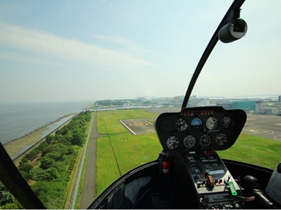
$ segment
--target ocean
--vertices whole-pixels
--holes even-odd
[[[47,131],[43,135],[47,134],[58,127],[72,117],[71,114],[76,114],[81,112],[87,106],[93,102],[87,101],[89,102],[71,102],[49,103],[29,103],[7,104],[0,104],[0,140],[2,144],[6,144],[13,140],[21,137],[37,129],[66,115],[70,115],[70,116],[62,118],[51,126],[49,126]]]

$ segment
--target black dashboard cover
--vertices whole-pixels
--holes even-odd
[[[197,152],[208,150],[225,150],[231,147],[235,142],[243,128],[247,118],[245,111],[237,109],[226,110],[222,107],[218,106],[210,106],[206,107],[201,107],[183,108],[180,112],[172,113],[161,113],[156,119],[154,125],[164,151],[171,153],[188,153],[193,151]]]

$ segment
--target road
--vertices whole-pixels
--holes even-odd
[[[96,144],[98,136],[97,131],[97,113],[94,113],[94,117],[92,125],[92,132],[90,140],[89,145],[88,159],[85,173],[84,182],[79,208],[86,209],[93,202],[96,191],[95,181],[96,169]]]

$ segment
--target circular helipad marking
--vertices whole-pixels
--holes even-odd
[[[255,129],[252,129],[248,130],[248,131],[259,134],[273,134],[274,132],[270,130]]]
[[[273,138],[276,140],[281,141],[281,135],[278,135]]]

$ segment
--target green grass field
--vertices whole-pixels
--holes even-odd
[[[221,158],[235,160],[252,164],[274,169],[279,162],[281,161],[281,157],[280,153],[281,149],[281,144],[280,142],[255,136],[245,134],[241,133],[239,137],[233,146],[229,149],[225,151],[217,151]]]
[[[110,184],[119,177],[134,168],[147,162],[157,159],[158,155],[162,148],[155,133],[143,135],[132,135],[122,126],[118,120],[121,119],[155,118],[158,114],[146,112],[145,110],[118,110],[120,111],[100,112],[98,114],[98,133],[103,135],[97,142],[97,178],[96,182],[97,190],[97,195],[101,192]]]
[[[101,112],[98,113],[98,133],[103,136],[99,138],[97,142],[97,180],[96,178],[97,196],[116,179],[130,170],[149,161],[156,160],[159,153],[162,149],[157,136],[155,133],[142,135],[132,135],[122,126],[118,120],[123,119],[143,119],[145,118],[153,121],[158,114],[148,112],[144,110],[136,109],[138,110],[124,110]],[[273,169],[281,159],[280,153],[281,149],[281,143],[276,141],[244,134],[241,134],[239,138],[233,146],[229,150],[223,151],[217,151],[221,158],[236,160],[262,166]]]

